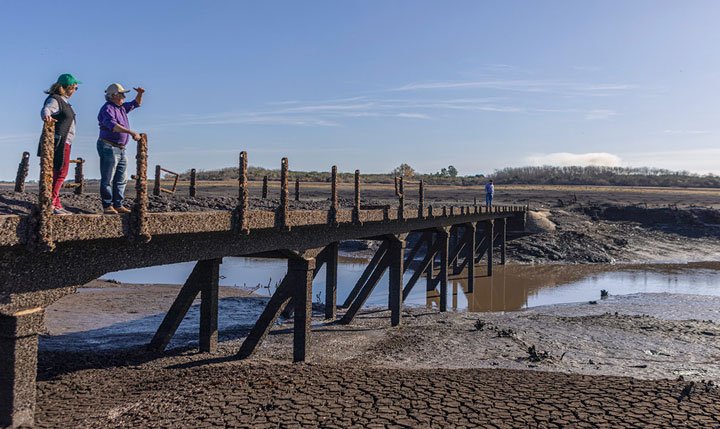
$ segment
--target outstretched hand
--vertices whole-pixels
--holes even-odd
[[[141,87],[136,87],[134,88],[133,88],[139,95],[144,93],[145,91],[145,89]]]

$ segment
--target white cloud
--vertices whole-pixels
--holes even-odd
[[[663,133],[671,135],[698,135],[707,134],[711,133],[709,131],[701,130],[673,130],[667,129],[663,131]]]
[[[555,153],[534,155],[527,158],[526,161],[533,165],[571,166],[620,166],[622,162],[621,158],[616,155],[608,153],[589,153],[579,154],[563,152],[559,153]]]
[[[616,94],[620,92],[635,88],[635,85],[610,83],[585,83],[568,81],[550,80],[501,79],[487,79],[489,80],[466,81],[455,81],[416,83],[412,83],[391,89],[391,91],[445,90],[460,89],[487,89],[534,93],[560,93],[568,95],[576,95],[595,96]]]
[[[586,113],[585,119],[590,120],[605,120],[617,115],[616,111],[605,109],[595,109]]]

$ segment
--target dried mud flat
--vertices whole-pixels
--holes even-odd
[[[647,294],[611,297],[596,304],[573,304],[539,307],[514,313],[441,313],[425,308],[405,309],[401,327],[390,328],[388,311],[366,311],[347,327],[314,320],[307,363],[292,365],[292,324],[277,326],[253,358],[240,362],[233,357],[250,325],[234,327],[236,338],[221,342],[217,354],[200,354],[191,349],[175,349],[156,357],[138,348],[101,353],[87,352],[40,351],[38,395],[38,427],[483,427],[720,427],[720,392],[715,385],[719,380],[720,298],[684,295]],[[96,311],[90,299],[86,312]],[[49,312],[49,320],[59,314]]]

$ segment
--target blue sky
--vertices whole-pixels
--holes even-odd
[[[75,1],[65,4],[41,1],[7,3],[0,21],[0,68],[5,79],[0,115],[0,180],[12,180],[23,149],[34,153],[41,126],[39,112],[47,87],[62,73],[72,73],[84,82],[71,101],[78,115],[78,136],[71,154],[88,159],[87,176],[97,177],[97,113],[103,102],[103,89],[112,82],[147,88],[144,106],[131,114],[131,127],[150,136],[150,166],[159,163],[170,170],[207,169],[236,165],[238,151],[247,149],[251,165],[278,168],[281,156],[289,157],[291,169],[326,170],[336,163],[341,171],[386,172],[405,161],[421,172],[434,172],[453,164],[461,174],[487,173],[506,166],[588,164],[646,166],[720,174],[720,148],[717,144],[720,103],[720,2],[714,1],[345,1],[127,1],[118,3]],[[32,177],[37,177],[37,159],[33,157]]]

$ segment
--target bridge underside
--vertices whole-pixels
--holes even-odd
[[[33,423],[37,350],[37,334],[43,330],[44,308],[81,285],[113,271],[191,261],[199,261],[149,346],[152,350],[164,350],[197,294],[201,296],[200,347],[203,352],[214,352],[217,344],[218,270],[223,257],[236,256],[282,257],[288,260],[288,272],[238,352],[238,358],[246,358],[254,353],[283,311],[294,311],[294,361],[304,361],[310,332],[312,282],[322,266],[326,267],[326,320],[336,320],[338,244],[342,240],[365,239],[381,241],[380,248],[342,306],[345,310],[338,323],[351,323],[385,272],[389,271],[389,307],[393,327],[401,323],[402,303],[421,276],[425,275],[429,289],[440,289],[440,311],[446,310],[448,274],[467,272],[468,288],[472,290],[476,264],[486,254],[488,275],[492,274],[492,252],[494,239],[501,243],[501,258],[505,261],[504,242],[506,226],[523,228],[525,212],[521,209],[504,208],[486,211],[470,206],[457,213],[443,209],[441,215],[425,215],[409,218],[387,210],[339,210],[331,215],[326,211],[289,212],[279,225],[276,212],[249,212],[249,232],[237,232],[230,212],[160,213],[147,215],[147,230],[153,238],[148,243],[133,238],[129,216],[82,216],[54,217],[51,232],[54,252],[33,251],[30,217],[7,216],[0,218],[0,337],[0,427]],[[402,274],[412,266],[415,275],[404,285]],[[413,246],[406,249],[409,235]],[[416,256],[425,254],[420,263]]]

